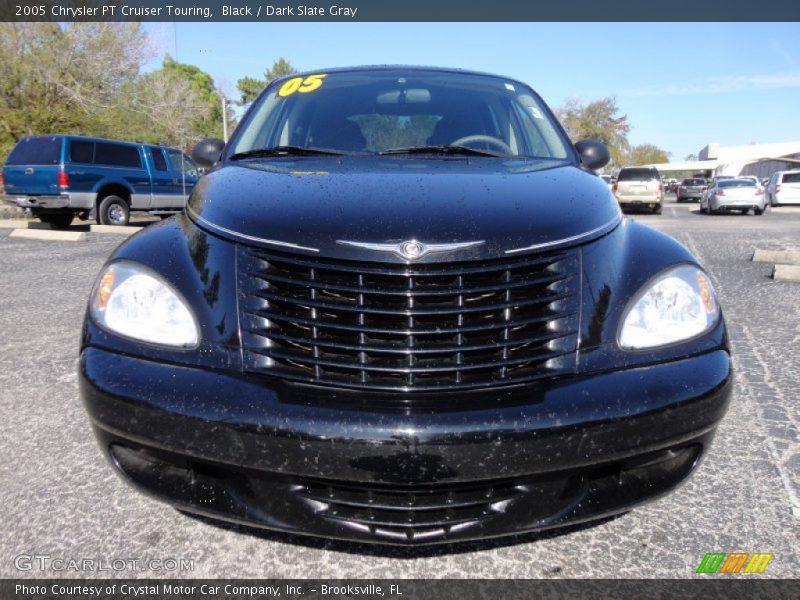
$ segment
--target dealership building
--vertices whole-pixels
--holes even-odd
[[[710,143],[698,152],[698,160],[645,165],[657,168],[660,173],[667,175],[671,172],[691,172],[698,175],[702,173],[707,177],[726,175],[755,175],[762,179],[768,177],[777,170],[800,169],[800,141],[792,141],[763,144],[751,144],[740,146],[723,146],[716,142]]]

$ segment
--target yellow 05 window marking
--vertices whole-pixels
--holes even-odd
[[[315,91],[321,87],[326,74],[316,74],[305,77],[295,77],[290,79],[283,83],[278,92],[278,97],[287,97],[295,93],[307,93]]]

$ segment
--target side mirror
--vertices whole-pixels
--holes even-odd
[[[589,169],[594,170],[600,169],[609,163],[610,159],[610,154],[606,145],[600,141],[594,140],[581,140],[574,145],[580,156],[583,166]]]
[[[221,139],[203,139],[194,146],[192,153],[192,160],[202,167],[209,168],[215,164],[219,159],[225,144]]]

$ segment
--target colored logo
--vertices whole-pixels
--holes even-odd
[[[712,574],[719,573],[736,574],[740,573],[751,574],[759,574],[764,572],[773,557],[773,553],[749,553],[745,552],[733,553],[706,553],[696,570],[696,573],[705,574]]]

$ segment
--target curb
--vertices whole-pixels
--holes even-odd
[[[773,280],[779,281],[800,282],[800,264],[796,265],[782,264],[776,264],[773,273]]]
[[[52,241],[66,241],[77,242],[86,240],[86,232],[65,231],[44,229],[14,229],[8,237]]]
[[[755,249],[752,259],[753,262],[765,262],[788,265],[800,265],[800,251],[772,251],[757,249]]]
[[[90,232],[97,233],[124,235],[129,236],[141,230],[141,227],[122,226],[106,225],[90,225]]]

